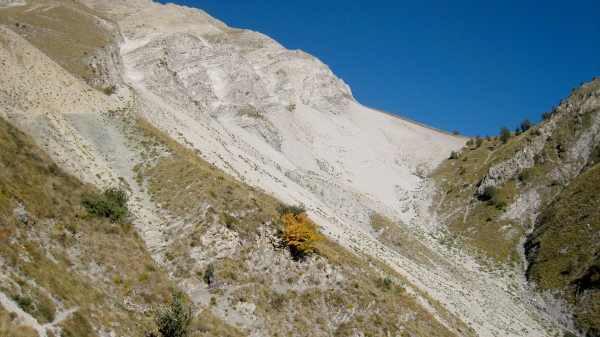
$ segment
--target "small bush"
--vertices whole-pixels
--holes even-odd
[[[551,114],[552,113],[544,112],[541,114],[542,120],[546,120],[550,118]]]
[[[524,169],[519,175],[519,180],[523,182],[529,180],[532,176],[533,174],[531,169]]]
[[[116,89],[116,86],[114,85],[109,85],[111,86],[104,87],[102,91],[107,95],[111,95],[111,94],[115,93]]]
[[[380,278],[375,281],[375,285],[379,288],[385,290],[390,290],[392,285],[392,280],[388,277],[384,277],[386,278]]]
[[[129,214],[127,207],[128,197],[125,191],[119,188],[108,188],[98,195],[87,196],[83,197],[82,202],[88,213],[95,216],[108,218],[112,221],[118,221],[125,220]]]
[[[189,327],[192,321],[194,309],[190,306],[184,306],[182,292],[176,290],[172,292],[173,300],[170,307],[168,308],[159,309],[156,313],[154,318],[158,332],[163,337],[185,337],[190,335],[190,331]]]
[[[103,88],[102,91],[105,94],[110,96],[110,95],[114,94],[117,89],[118,88],[114,85],[110,85],[108,86]]]
[[[481,196],[481,200],[485,201],[489,201],[494,200],[497,198],[498,194],[498,189],[494,186],[486,186],[483,193]]]
[[[204,271],[204,278],[207,283],[208,283],[210,278],[214,276],[214,266],[211,264],[209,264]]]
[[[494,202],[494,204],[495,208],[499,210],[503,210],[505,209],[507,205],[506,202],[502,201],[498,201]]]
[[[529,119],[526,119],[522,121],[520,125],[522,133],[523,132],[524,132],[531,128],[531,123]]]
[[[292,214],[295,216],[297,216],[302,213],[305,213],[306,211],[304,204],[300,203],[299,205],[287,205],[283,203],[280,203],[276,208],[276,209],[281,216],[283,216],[287,214]]]
[[[239,226],[239,220],[235,217],[225,212],[222,213],[224,220],[225,224],[228,229],[234,229],[238,224]]]

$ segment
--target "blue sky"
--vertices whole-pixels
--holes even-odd
[[[231,27],[258,31],[274,39],[289,49],[300,49],[315,56],[329,66],[335,74],[349,84],[355,97],[361,104],[385,110],[446,131],[457,130],[466,135],[497,135],[503,125],[512,130],[526,118],[537,124],[542,113],[569,96],[571,89],[600,75],[600,0],[564,1],[353,1],[314,1],[232,0],[224,1],[170,0],[174,3],[201,9]]]

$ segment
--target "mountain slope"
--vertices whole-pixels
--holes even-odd
[[[442,199],[437,215],[431,209],[436,181],[424,178],[454,151],[458,151],[467,140],[363,107],[352,99],[349,88],[318,60],[300,51],[289,51],[262,34],[233,29],[197,10],[139,0],[111,1],[83,1],[89,8],[58,20],[95,22],[94,15],[109,23],[119,48],[113,62],[103,61],[107,69],[87,83],[117,83],[110,97],[87,86],[82,74],[62,65],[67,59],[85,61],[72,55],[77,52],[64,47],[50,59],[13,34],[3,29],[1,58],[8,71],[0,80],[2,114],[31,134],[64,167],[83,180],[103,187],[118,184],[128,186],[135,225],[152,257],[195,302],[248,333],[319,334],[383,333],[393,331],[422,335],[553,335],[557,330],[556,321],[546,319],[528,302],[529,296],[513,269],[507,275],[479,268],[488,262],[445,244],[444,230],[473,199]],[[294,261],[277,247],[276,198],[290,204],[305,203],[310,215],[339,246],[329,242],[320,249],[331,266],[315,258],[302,262]],[[0,11],[10,30],[21,31],[12,21],[15,12],[39,15],[57,12],[33,10],[40,3],[30,2]],[[228,288],[207,289],[200,275],[212,263]],[[455,191],[473,189],[477,186],[443,178]],[[524,229],[499,246],[510,247],[524,233]],[[507,150],[493,160],[495,164],[515,154]],[[311,315],[298,316],[300,305],[310,309]],[[86,31],[68,33],[74,39]],[[67,8],[70,1],[54,1]],[[281,307],[285,299],[294,304]],[[33,43],[33,36],[20,34]],[[299,329],[307,321],[310,329]]]
[[[219,319],[212,316],[211,311],[247,332],[259,335],[280,330],[300,334],[307,321],[315,334],[325,335],[359,328],[376,334],[391,331],[419,334],[453,335],[455,330],[468,331],[466,325],[433,303],[431,308],[423,308],[413,291],[403,292],[396,277],[380,291],[374,281],[381,277],[377,270],[356,256],[330,242],[321,247],[323,262],[315,260],[296,262],[284,251],[275,252],[275,247],[264,244],[255,232],[263,222],[273,231],[275,224],[270,222],[275,212],[276,200],[226,175],[148,124],[129,108],[80,82],[15,34],[0,27],[2,32],[0,56],[7,70],[0,84],[1,100],[6,103],[1,112],[32,133],[67,169],[100,186],[118,185],[129,190],[134,223],[145,241],[145,246],[162,268],[146,272],[151,276],[168,274],[170,279],[178,283],[203,310],[197,321],[198,335],[219,334]],[[269,313],[275,295],[288,290],[299,297],[286,299],[292,305],[320,310],[323,314],[294,319],[287,324],[270,324],[277,313]],[[103,248],[109,261],[122,250],[119,263],[130,263],[133,268],[108,280],[111,287],[125,287],[123,291],[137,291],[137,280],[143,284],[147,279],[134,273],[144,273],[130,258],[136,254],[112,246]],[[148,325],[148,317],[140,318],[143,324],[134,331],[128,325],[138,322],[117,316],[106,316],[106,320],[119,324],[120,328],[114,329],[88,317],[85,325],[96,331],[110,331],[139,336]],[[223,287],[209,290],[202,279],[202,272],[210,263],[214,264],[219,279],[229,283]],[[271,258],[281,260],[280,277],[269,280],[260,276],[265,273],[263,265],[274,262]],[[44,290],[54,299],[62,295],[54,288],[45,286]],[[396,291],[396,301],[385,301],[387,288]],[[140,245],[114,240],[110,243],[136,249]],[[127,310],[128,303],[122,305],[100,299],[100,305],[118,305],[120,309]],[[293,307],[281,313],[287,315],[298,315],[301,311]],[[167,297],[162,293],[147,289],[149,297]],[[226,215],[237,220],[237,225],[226,225]],[[352,317],[364,320],[360,326],[351,325]],[[108,222],[106,232],[121,232]],[[7,190],[3,196],[11,197],[15,192]],[[76,198],[71,204],[76,208],[81,207]],[[103,239],[92,237],[92,242],[103,243]],[[94,256],[103,256],[98,251],[90,250]],[[352,290],[355,284],[362,287],[361,291]],[[171,194],[186,191],[185,197]],[[40,206],[33,201],[26,208]],[[17,275],[10,274],[9,280],[17,280]],[[162,286],[168,287],[171,281],[163,281]],[[233,266],[248,265],[236,271]],[[442,324],[431,313],[444,319]],[[284,275],[293,281],[281,281]],[[59,244],[51,239],[47,245]],[[244,291],[242,297],[235,297],[240,291]],[[84,305],[83,299],[74,304]]]
[[[594,273],[598,247],[595,233],[598,227],[596,198],[597,192],[596,166],[600,141],[600,81],[596,79],[573,91],[572,95],[549,114],[547,119],[518,135],[511,138],[504,144],[499,139],[481,140],[481,146],[474,145],[464,149],[456,158],[445,161],[432,176],[438,183],[439,190],[435,207],[440,225],[439,240],[450,247],[457,246],[478,256],[486,268],[500,275],[510,275],[509,282],[517,289],[525,270],[532,287],[541,293],[529,292],[532,303],[548,315],[570,329],[592,336],[597,334],[598,319],[596,313]],[[567,304],[556,299],[567,299]]]

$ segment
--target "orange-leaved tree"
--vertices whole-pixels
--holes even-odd
[[[282,218],[282,223],[284,227],[284,230],[282,234],[283,241],[291,248],[292,254],[298,257],[314,253],[316,250],[315,243],[324,239],[317,229],[318,226],[311,220],[307,216],[305,212],[295,215],[292,213],[285,214]]]

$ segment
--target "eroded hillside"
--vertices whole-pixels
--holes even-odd
[[[195,327],[196,335],[235,333],[236,329],[221,322],[228,321],[246,334],[261,335],[270,333],[327,335],[360,331],[376,334],[389,332],[416,334],[450,335],[470,331],[467,326],[432,300],[431,307],[423,307],[420,293],[409,287],[392,271],[386,273],[332,242],[322,243],[319,255],[304,261],[294,261],[285,249],[266,241],[265,232],[277,238],[275,218],[278,201],[222,172],[145,121],[135,110],[87,86],[15,34],[2,28],[1,61],[8,70],[2,78],[2,114],[33,134],[65,169],[100,187],[119,186],[128,190],[135,228],[97,219],[91,226],[81,204],[82,193],[75,188],[81,184],[40,178],[66,194],[73,188],[66,210],[56,206],[52,211],[62,215],[40,214],[36,209],[44,205],[22,197],[18,189],[27,189],[26,177],[33,176],[26,167],[17,169],[20,179],[6,179],[14,184],[3,190],[3,200],[7,201],[6,218],[21,232],[45,237],[43,249],[66,246],[56,263],[35,272],[62,273],[61,289],[38,281],[42,275],[24,271],[12,272],[11,268],[24,268],[29,265],[19,257],[4,267],[8,310],[20,313],[18,299],[23,293],[33,299],[32,312],[42,308],[35,300],[56,304],[60,318],[53,329],[68,335],[103,335],[111,332],[121,335],[144,335],[151,322],[151,310],[169,300],[168,288],[179,285],[200,308]],[[18,227],[17,215],[10,215],[17,202],[22,202],[29,215],[44,222],[44,227]],[[202,276],[209,264],[213,266],[221,287],[209,289]],[[23,319],[12,322],[44,330],[44,316],[30,318],[22,313]],[[71,270],[82,284],[82,292],[64,293],[76,281],[69,281]],[[31,291],[18,283],[24,277],[42,286]],[[33,146],[21,144],[3,147],[10,151]],[[100,315],[95,310],[105,310],[112,309],[112,315]],[[4,256],[19,248],[8,246]],[[149,262],[147,250],[159,266]],[[143,263],[134,261],[136,254],[141,255]],[[93,291],[96,281],[105,283]],[[4,165],[15,165],[9,157]],[[386,299],[392,293],[395,301]]]
[[[578,113],[563,129],[561,113],[501,147],[492,140],[462,151],[458,160],[444,161],[452,151],[459,151],[467,140],[363,107],[352,99],[350,89],[317,59],[300,51],[290,51],[260,33],[230,28],[199,10],[141,0],[72,2],[58,1],[5,2],[0,10],[0,60],[5,71],[0,79],[0,113],[34,137],[63,169],[98,187],[123,186],[128,190],[133,223],[153,259],[175,285],[185,291],[205,318],[195,334],[213,334],[227,324],[248,335],[368,335],[393,334],[418,335],[545,336],[560,333],[558,323],[571,327],[560,315],[542,315],[550,309],[535,302],[523,284],[519,244],[531,228],[540,205],[549,203],[577,174],[598,134],[596,114],[587,114],[582,107],[594,105],[594,85],[581,92],[582,101],[558,107],[567,114]],[[293,259],[281,242],[277,197],[288,204],[303,204],[329,240],[319,244],[319,253],[304,260]],[[208,288],[204,276],[212,266],[222,287]],[[477,200],[487,185],[498,191],[493,202]],[[547,174],[563,185],[538,183]],[[587,141],[569,145],[571,135]],[[81,44],[69,46],[62,33]],[[74,24],[83,24],[83,29],[69,29]],[[431,179],[425,178],[441,163]],[[101,328],[90,319],[95,332]]]

